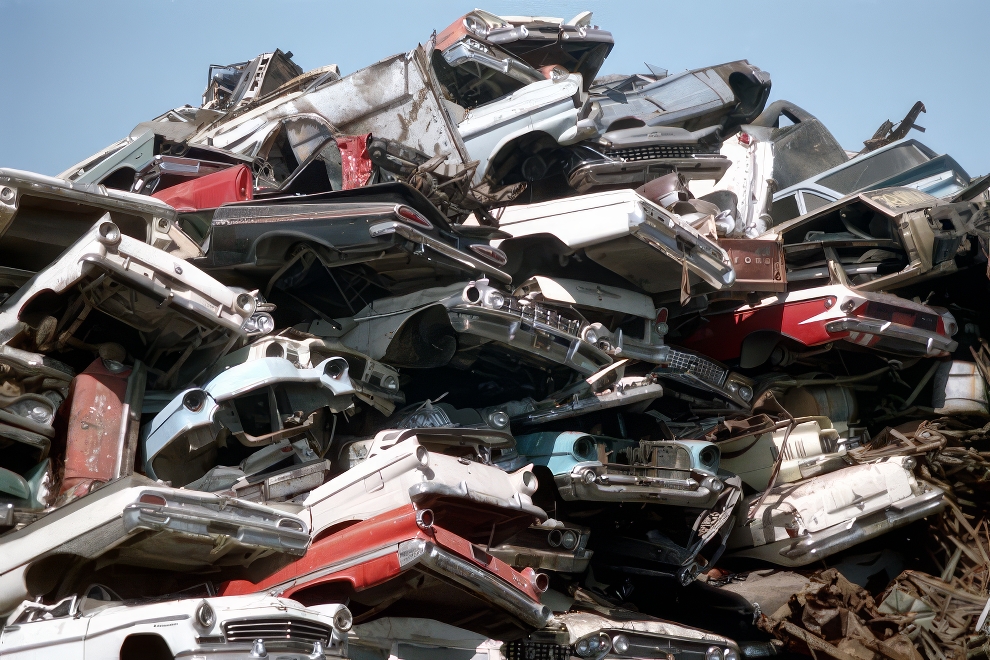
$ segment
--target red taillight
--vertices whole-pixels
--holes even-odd
[[[149,493],[145,493],[140,496],[139,501],[141,503],[154,505],[159,506],[166,506],[167,502],[165,498],[159,495]]]
[[[427,229],[433,229],[432,223],[414,209],[405,205],[397,205],[394,210],[395,214],[406,223],[414,225]]]
[[[668,318],[668,311],[665,307],[657,310],[657,313],[655,321],[657,323],[666,323]]]
[[[471,245],[470,249],[486,259],[500,266],[507,264],[507,256],[501,250],[482,244],[478,244],[476,245]]]
[[[751,136],[747,133],[741,131],[737,139],[740,144],[747,146],[751,144],[752,140]]]

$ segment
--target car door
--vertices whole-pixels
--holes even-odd
[[[84,660],[84,642],[89,624],[89,617],[77,617],[77,598],[73,595],[51,606],[40,605],[36,608],[25,609],[18,615],[13,615],[13,622],[0,632],[0,656],[6,659],[17,660],[33,660],[39,657],[59,658],[59,660]]]

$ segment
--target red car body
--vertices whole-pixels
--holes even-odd
[[[947,310],[928,306],[888,294],[859,291],[840,283],[779,294],[754,305],[747,305],[731,311],[708,315],[702,325],[690,336],[679,343],[717,360],[726,361],[739,359],[745,339],[757,332],[773,332],[809,348],[840,340],[894,354],[916,357],[943,357],[956,349],[957,343],[951,339],[957,328],[956,320]]]
[[[225,596],[267,591],[310,605],[347,601],[358,622],[373,616],[422,616],[424,611],[430,612],[430,617],[499,639],[518,638],[544,626],[553,613],[540,602],[540,594],[547,588],[547,577],[528,568],[519,572],[471,542],[432,523],[432,512],[407,505],[336,531],[315,540],[306,555],[256,580],[234,580],[221,585],[220,594]]]

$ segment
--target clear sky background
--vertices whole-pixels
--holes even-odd
[[[209,64],[238,62],[277,48],[294,53],[294,60],[306,70],[336,62],[345,75],[393,53],[405,52],[475,6],[500,14],[548,15],[569,18],[583,10],[594,10],[594,23],[612,32],[617,43],[601,72],[626,73],[646,71],[644,61],[675,72],[744,58],[772,74],[771,100],[786,98],[821,118],[846,149],[857,150],[886,118],[897,122],[918,99],[929,110],[918,121],[929,132],[915,135],[937,152],[951,154],[974,176],[990,171],[990,131],[985,123],[989,106],[990,0],[786,0],[578,0],[470,0],[459,2],[433,0],[267,1],[249,0],[0,0],[0,166],[55,174],[124,136],[137,124],[176,106],[199,105]]]

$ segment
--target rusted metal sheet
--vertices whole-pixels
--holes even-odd
[[[58,498],[62,503],[84,495],[96,487],[117,478],[133,473],[139,427],[141,403],[144,392],[144,368],[139,361],[133,369],[111,360],[97,359],[73,380],[66,403],[69,407],[64,470]]]

